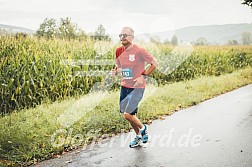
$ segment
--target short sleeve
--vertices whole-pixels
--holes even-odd
[[[151,63],[154,58],[151,54],[150,54],[143,48],[140,49],[140,54],[143,60],[149,64]]]
[[[119,58],[119,56],[124,52],[124,48],[122,47],[120,47],[116,49],[116,67],[120,68],[121,66]]]

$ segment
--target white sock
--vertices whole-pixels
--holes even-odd
[[[139,134],[135,135],[139,137],[137,138],[141,138],[143,137]]]
[[[139,130],[142,131],[145,129],[145,125],[143,125],[143,127]]]

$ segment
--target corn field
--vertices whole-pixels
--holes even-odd
[[[96,66],[78,63],[70,65],[62,64],[62,60],[81,60],[114,59],[115,48],[118,44],[112,47],[104,54],[98,54],[97,50],[95,47],[96,42],[88,39],[84,41],[73,40],[73,41],[39,39],[30,37],[26,38],[17,38],[4,36],[0,38],[0,113],[3,114],[13,111],[36,106],[44,101],[53,101],[63,99],[67,97],[82,95],[89,92],[95,82],[104,80],[104,76],[96,76],[90,77],[82,75],[76,75],[76,71],[87,71],[96,70],[107,71],[114,67],[114,64]],[[176,81],[192,79],[204,75],[219,75],[232,72],[237,69],[243,68],[247,66],[252,66],[252,46],[210,46],[194,47],[192,52],[189,57],[175,65],[180,55],[171,53],[175,47],[160,44],[153,47],[146,43],[145,48],[157,58],[162,68],[169,67],[170,71],[165,73],[159,70],[155,71],[152,75],[160,85]]]

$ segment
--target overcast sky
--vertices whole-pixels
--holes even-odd
[[[135,29],[136,33],[151,32],[158,32],[168,30],[172,30],[188,26],[221,24],[240,23],[252,23],[252,14],[251,9],[247,6],[241,5],[241,0],[168,0],[84,0],[6,0],[0,0],[0,24],[19,26],[36,30],[39,28],[39,24],[42,23],[45,18],[53,18],[57,20],[61,18],[70,17],[72,21],[87,32],[95,31],[95,30],[99,24],[103,25],[108,33],[115,33],[119,32],[122,26],[131,26]]]

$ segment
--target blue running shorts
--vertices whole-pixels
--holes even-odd
[[[144,93],[145,88],[128,88],[121,86],[120,95],[120,112],[123,113],[125,112],[130,114],[134,115],[136,114],[138,109],[138,105],[142,98]]]

